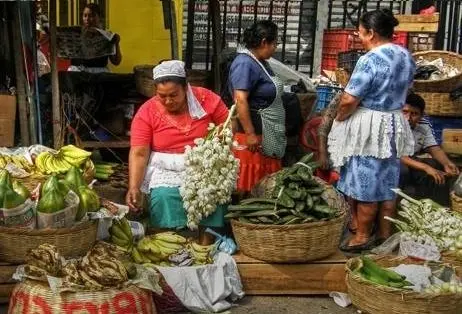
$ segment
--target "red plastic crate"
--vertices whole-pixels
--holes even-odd
[[[338,57],[337,54],[322,53],[321,69],[324,70],[335,70],[337,67],[337,61]]]
[[[356,33],[358,32],[354,29],[331,29],[324,31],[323,46],[323,54],[337,54],[341,52],[357,49],[363,49],[361,41]]]
[[[396,32],[394,33],[392,42],[405,48],[408,48],[408,33],[406,32],[402,32],[402,31],[400,32]]]

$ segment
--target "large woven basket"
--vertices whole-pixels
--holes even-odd
[[[42,313],[56,314],[67,313],[104,313],[108,314],[129,313],[138,313],[153,314],[157,313],[152,301],[151,292],[137,287],[133,285],[120,289],[110,289],[99,291],[67,292],[56,294],[46,285],[42,283],[28,280],[16,285],[12,293],[9,304],[9,309],[8,313],[21,313],[25,314]]]
[[[18,228],[0,227],[0,261],[11,263],[23,263],[30,249],[33,249],[44,243],[52,244],[56,246],[61,254],[65,257],[79,257],[85,255],[88,250],[92,247],[96,240],[97,234],[98,223],[94,221],[88,221],[77,224],[71,228],[51,229],[24,229]]]
[[[426,114],[432,116],[462,117],[462,100],[451,100],[449,93],[436,93],[420,92],[419,95],[424,99],[426,104],[425,111]]]
[[[451,192],[451,209],[454,211],[462,214],[462,198],[458,196],[453,192]]]
[[[135,80],[135,84],[137,92],[144,96],[149,98],[153,97],[155,93],[154,90],[153,70],[154,66],[152,65],[138,65],[133,68]]]
[[[416,92],[432,92],[447,93],[451,91],[459,85],[461,81],[462,77],[462,55],[452,52],[446,51],[433,50],[429,51],[423,51],[414,53],[413,55],[416,60],[420,57],[430,61],[440,58],[442,58],[444,63],[451,65],[458,69],[461,73],[453,77],[440,80],[415,80],[413,88],[414,88]]]
[[[301,263],[309,261],[321,259],[331,255],[337,251],[345,221],[346,214],[348,210],[348,205],[343,196],[336,191],[332,186],[326,184],[322,179],[315,177],[318,182],[325,185],[326,189],[323,193],[323,197],[331,207],[339,210],[341,214],[339,217],[326,221],[289,225],[269,225],[245,223],[235,220],[231,220],[232,229],[237,242],[242,253],[250,257],[260,260],[272,263]],[[275,178],[274,174],[268,177],[267,183],[263,184],[266,188],[271,190],[272,182]],[[260,191],[261,193],[266,194],[266,192]]]
[[[346,282],[348,289],[348,293],[353,304],[362,311],[367,313],[382,314],[449,314],[460,313],[462,306],[462,294],[449,294],[435,295],[399,289],[378,285],[364,279],[360,275],[353,272],[359,258],[353,258],[347,261],[346,268]],[[385,267],[393,267],[402,264],[409,264],[412,260],[386,256],[380,258],[376,259],[377,263]],[[418,264],[418,262],[413,261],[412,264]]]

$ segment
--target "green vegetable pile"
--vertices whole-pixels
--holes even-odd
[[[376,284],[390,287],[395,288],[405,288],[413,284],[407,281],[406,282],[406,277],[399,274],[391,270],[382,267],[377,264],[370,258],[366,256],[359,257],[361,262],[359,266],[354,272],[358,273],[361,277]]]
[[[328,220],[336,217],[340,214],[338,210],[330,207],[322,197],[325,187],[314,178],[313,173],[317,166],[317,162],[312,162],[313,153],[304,157],[298,162],[292,166],[284,169],[277,173],[275,186],[271,198],[251,198],[243,200],[237,205],[232,205],[228,207],[228,214],[224,217],[237,219],[242,222],[260,224],[267,224],[282,225],[306,223],[323,220]]]

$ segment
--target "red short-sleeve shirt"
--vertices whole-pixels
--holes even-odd
[[[184,115],[175,116],[168,113],[163,106],[157,96],[152,98],[143,104],[136,114],[131,125],[131,146],[150,146],[152,151],[168,153],[184,153],[185,147],[187,145],[193,146],[195,138],[200,138],[206,136],[208,127],[210,123],[219,124],[223,123],[226,119],[228,115],[228,109],[218,95],[204,88],[198,87],[192,87],[193,92],[207,114],[202,119],[192,119],[187,111]]]

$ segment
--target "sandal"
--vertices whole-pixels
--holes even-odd
[[[339,247],[341,251],[345,252],[354,253],[361,253],[364,251],[370,251],[373,247],[374,249],[375,243],[376,242],[374,239],[370,238],[369,240],[362,244],[354,245],[348,245],[348,242],[346,242]]]

